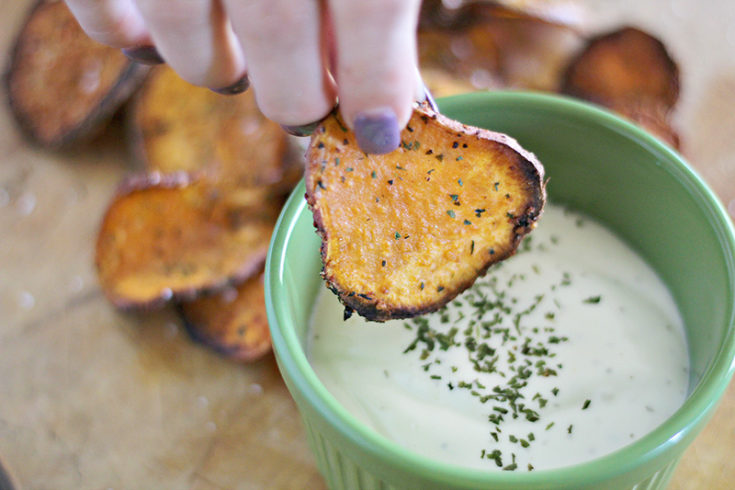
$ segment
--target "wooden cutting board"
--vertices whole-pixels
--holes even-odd
[[[97,285],[93,267],[93,245],[100,218],[120,178],[130,170],[120,122],[116,120],[104,136],[88,146],[70,152],[54,153],[32,148],[21,139],[5,106],[0,111],[0,456],[23,488],[40,489],[162,488],[179,489],[265,488],[316,489],[325,487],[307,447],[297,411],[279,375],[272,355],[252,365],[236,365],[189,341],[177,317],[169,310],[144,315],[120,314],[105,301]],[[677,117],[689,158],[726,204],[735,200],[735,57],[735,14],[726,0],[715,2],[704,12],[683,2],[603,2],[589,2],[590,29],[632,20],[662,37],[679,59],[684,79],[684,94]],[[735,479],[735,387],[731,386],[711,423],[688,451],[674,477],[672,489],[728,488]],[[0,0],[0,60],[5,66],[9,48],[31,1]]]

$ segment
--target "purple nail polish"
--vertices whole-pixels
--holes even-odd
[[[141,64],[152,65],[162,64],[165,62],[154,46],[140,46],[138,47],[122,49],[122,52],[129,58]]]
[[[354,121],[354,131],[359,146],[365,153],[374,154],[383,154],[388,153],[398,148],[400,141],[400,132],[397,117],[391,109],[387,108],[383,108],[358,114]]]
[[[250,85],[247,75],[244,76],[234,83],[226,87],[211,90],[219,94],[224,95],[236,95],[246,91]]]

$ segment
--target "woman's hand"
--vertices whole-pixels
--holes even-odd
[[[417,68],[416,29],[420,0],[66,0],[86,33],[97,41],[123,49],[130,56],[144,62],[166,62],[187,81],[227,94],[240,93],[252,84],[261,112],[295,134],[305,134],[339,102],[341,114],[347,124],[354,129],[361,148],[368,153],[387,153],[400,144],[400,131],[408,121],[414,100],[423,100],[426,94]]]

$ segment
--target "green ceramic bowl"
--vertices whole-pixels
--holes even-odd
[[[312,224],[312,216],[305,203],[303,182],[295,191],[283,211],[272,241],[265,281],[268,314],[276,357],[283,377],[298,406],[319,468],[331,488],[491,488],[496,489],[547,488],[644,489],[665,487],[681,455],[710,418],[735,369],[735,235],[731,221],[714,194],[678,154],[634,125],[593,106],[558,96],[512,92],[467,94],[439,101],[442,113],[466,123],[508,133],[539,157],[547,170],[549,198],[597,217],[640,252],[667,283],[682,313],[687,330],[692,370],[688,397],[684,405],[659,427],[636,442],[603,457],[575,466],[526,473],[481,471],[454,466],[413,453],[371,430],[346,411],[318,380],[305,355],[305,336],[313,301],[322,284],[320,277],[319,241]]]

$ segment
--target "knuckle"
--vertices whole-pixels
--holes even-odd
[[[154,24],[164,29],[185,29],[209,20],[209,16],[211,12],[207,9],[207,2],[202,2],[186,0],[179,0],[172,4],[158,0],[147,0],[137,2],[141,12],[147,23]]]
[[[308,20],[314,17],[314,12],[309,12],[311,2],[300,2],[291,8],[264,8],[260,5],[239,14],[250,18],[244,24],[237,34],[244,40],[253,44],[276,46],[293,46],[302,43],[310,28]],[[257,22],[252,21],[257,18]]]

